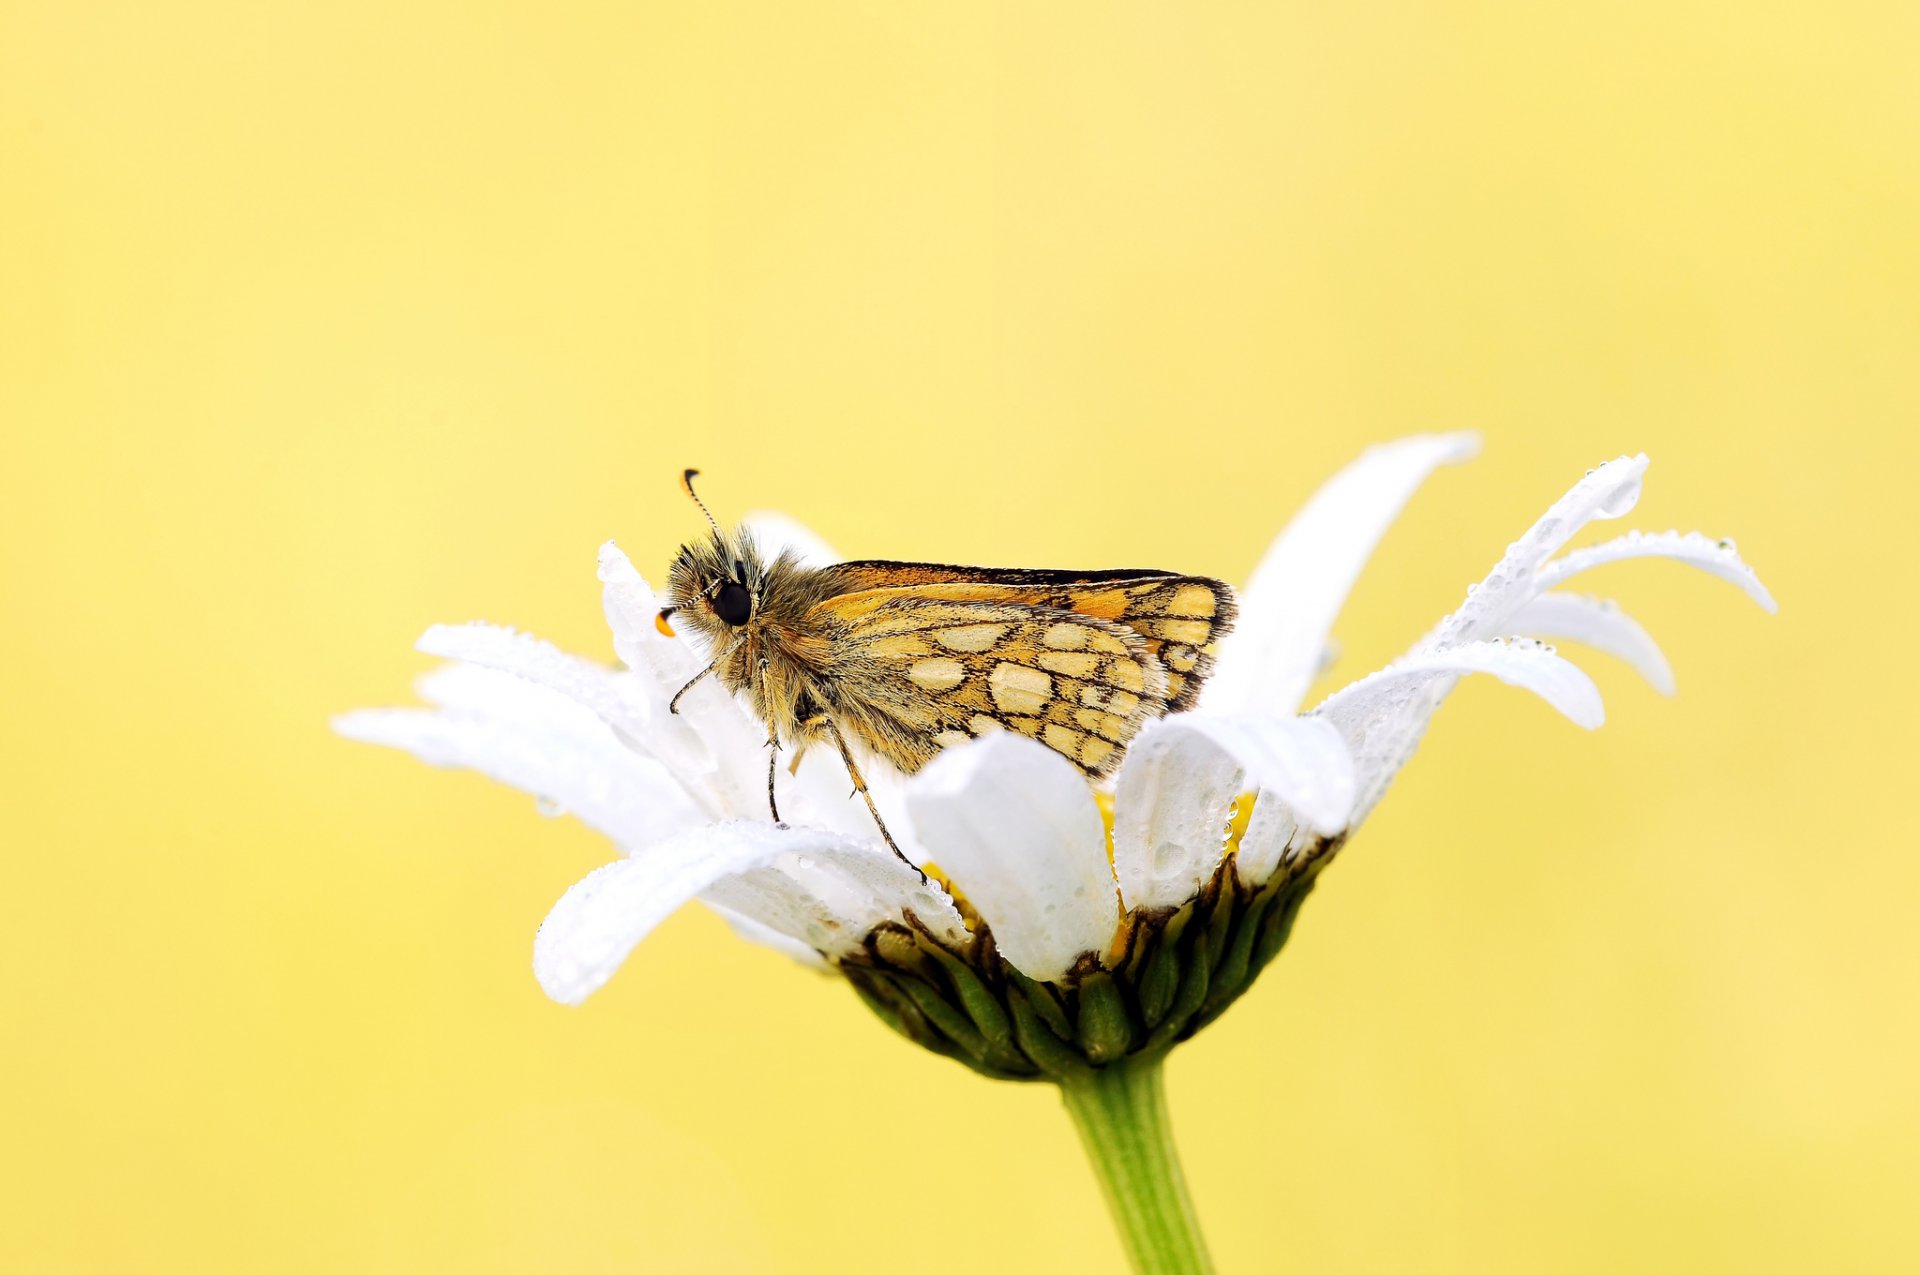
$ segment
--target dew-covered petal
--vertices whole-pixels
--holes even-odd
[[[471,769],[535,796],[549,812],[573,814],[626,849],[633,849],[703,822],[706,816],[660,765],[622,746],[602,723],[589,718],[590,729],[578,729],[545,705],[525,705],[526,712],[503,707],[513,690],[558,698],[523,683],[493,698],[489,712],[405,708],[356,710],[334,719],[334,729],[347,738],[399,748],[437,766]],[[508,675],[468,668],[465,676],[424,684],[428,691],[466,684],[460,695],[470,705],[475,698],[472,673],[511,683]],[[579,710],[559,700],[560,708]]]
[[[1351,823],[1356,826],[1379,800],[1394,776],[1416,748],[1433,712],[1464,673],[1489,673],[1505,683],[1535,692],[1578,725],[1593,730],[1604,722],[1604,709],[1597,689],[1582,671],[1538,642],[1515,640],[1470,643],[1445,649],[1418,652],[1340,690],[1313,711],[1332,723],[1346,740],[1355,760],[1358,790]]]
[[[1537,638],[1573,640],[1625,661],[1661,694],[1672,695],[1676,689],[1671,666],[1650,634],[1611,600],[1563,592],[1544,593],[1521,606],[1509,622],[1513,632]]]
[[[425,653],[511,674],[561,695],[587,709],[627,739],[640,739],[645,733],[647,724],[644,700],[630,692],[631,682],[610,668],[561,650],[543,639],[505,627],[476,622],[463,625],[434,625],[416,642],[416,648]]]
[[[1001,954],[1026,975],[1042,982],[1063,976],[1084,951],[1105,952],[1117,925],[1117,897],[1102,820],[1082,772],[1052,750],[1016,734],[997,733],[943,752],[908,783],[908,806],[920,843],[991,927]]]
[[[874,838],[848,838],[824,830],[806,829],[807,834],[830,839],[718,881],[702,898],[728,908],[776,934],[833,957],[857,951],[869,935],[883,925],[919,927],[948,945],[963,944],[968,936],[964,920],[943,888],[901,861]],[[774,824],[745,825],[772,829]]]
[[[1441,465],[1462,462],[1477,453],[1479,440],[1470,432],[1414,437],[1372,447],[1328,480],[1280,533],[1238,597],[1239,615],[1233,631],[1222,641],[1217,667],[1202,695],[1207,711],[1295,713],[1322,663],[1332,623],[1378,541],[1419,486]]]
[[[789,553],[799,565],[810,567],[830,565],[844,560],[831,544],[803,524],[784,514],[771,511],[756,511],[746,516],[743,523],[754,543],[769,560]]]
[[[741,821],[700,827],[596,870],[570,889],[552,909],[534,941],[534,972],[543,989],[555,1000],[575,1005],[604,984],[632,950],[655,927],[688,900],[712,890],[722,905],[740,910],[732,900],[719,898],[716,887],[732,878],[759,872],[783,860],[815,858],[832,862],[886,857],[836,834]],[[902,866],[900,870],[932,899],[943,897]],[[869,918],[849,915],[841,918],[845,929],[868,923]],[[770,925],[767,917],[746,912],[754,920]]]
[[[599,550],[599,577],[603,583],[603,604],[620,658],[633,670],[645,692],[648,728],[638,742],[697,790],[718,793],[717,817],[742,816],[765,808],[765,731],[712,674],[705,677],[679,700],[678,714],[666,711],[673,698],[705,668],[706,660],[684,640],[661,633],[656,623],[659,611],[658,598],[622,552],[610,541]]]
[[[1628,513],[1638,500],[1648,458],[1643,454],[1608,461],[1590,471],[1561,498],[1514,544],[1484,580],[1469,589],[1469,596],[1460,608],[1443,620],[1419,648],[1434,649],[1495,637],[1511,631],[1510,616],[1545,587],[1538,578],[1541,568],[1570,538],[1595,519],[1613,519]]]
[[[708,661],[685,640],[661,632],[657,622],[662,602],[626,556],[611,540],[599,549],[598,576],[603,586],[603,607],[620,659],[637,672],[646,673],[663,702],[701,671]]]
[[[1254,889],[1266,883],[1280,866],[1286,850],[1296,839],[1312,835],[1303,830],[1291,810],[1283,803],[1263,794],[1258,798],[1240,841],[1235,861],[1236,871],[1242,883]]]
[[[810,945],[790,937],[708,897],[702,897],[701,902],[723,920],[734,934],[745,941],[774,950],[809,968],[822,971],[830,969],[828,962]]]
[[[1329,722],[1313,718],[1181,714],[1151,724],[1132,743],[1115,787],[1114,868],[1127,907],[1175,906],[1189,899],[1216,867],[1223,852],[1229,806],[1242,792],[1259,788],[1263,801],[1292,808],[1308,825],[1331,833],[1347,826],[1356,782],[1346,743]]]
[[[1601,565],[1626,559],[1653,557],[1673,559],[1695,567],[1736,585],[1767,613],[1777,612],[1777,604],[1751,567],[1740,558],[1732,540],[1711,538],[1698,532],[1643,533],[1638,531],[1594,545],[1573,550],[1540,569],[1539,588],[1551,588],[1582,572]]]
[[[1231,804],[1247,787],[1241,762],[1229,751],[1198,730],[1165,730],[1158,722],[1142,732],[1132,744],[1114,786],[1113,867],[1126,908],[1177,906],[1191,897],[1216,868],[1223,853]]]

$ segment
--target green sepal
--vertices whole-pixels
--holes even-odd
[[[1012,1028],[1006,1012],[972,967],[939,947],[928,944],[922,949],[929,951],[947,974],[965,1012],[989,1044],[1003,1049],[1012,1046]]]
[[[1026,996],[1031,1006],[1056,1036],[1065,1041],[1072,1041],[1075,1036],[1074,1028],[1051,986],[1040,984],[1008,966],[1010,978]]]
[[[1068,1080],[1084,1076],[1090,1071],[1086,1060],[1074,1045],[1054,1032],[1037,1012],[1031,996],[1020,987],[1010,988],[1008,1004],[1017,1041],[1022,1052],[1050,1078]]]
[[[1256,941],[1253,958],[1255,974],[1263,969],[1279,952],[1289,938],[1294,922],[1305,899],[1316,883],[1317,872],[1311,872],[1304,877],[1283,886],[1277,905],[1271,908],[1264,918]]]
[[[1211,976],[1209,992],[1199,1012],[1199,1018],[1204,1021],[1233,1000],[1246,988],[1253,949],[1260,925],[1278,893],[1276,889],[1263,891],[1254,897],[1235,922],[1225,948]]]
[[[986,1040],[965,1014],[926,983],[911,976],[892,975],[892,982],[908,995],[914,1004],[934,1026],[974,1061],[985,1063],[989,1052]]]
[[[1158,1027],[1171,1007],[1182,977],[1181,939],[1194,912],[1190,906],[1181,909],[1169,918],[1147,963],[1139,984],[1139,997],[1142,1017],[1149,1030]]]
[[[1114,1061],[1124,1056],[1131,1050],[1135,1036],[1135,1026],[1119,987],[1111,976],[1104,972],[1095,972],[1083,979],[1078,990],[1078,1015],[1076,1039],[1088,1061],[1098,1065]]]

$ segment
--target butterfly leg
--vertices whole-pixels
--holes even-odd
[[[767,781],[767,793],[772,821],[778,825],[782,823],[777,804],[775,781],[778,768],[778,756],[780,744],[776,730],[769,724],[767,746],[769,750],[769,767]]]
[[[808,726],[824,725],[832,736],[857,791],[864,799],[883,839],[893,854],[919,875],[924,883],[928,880],[926,874],[909,860],[894,841],[883,820],[859,768],[841,731],[831,718],[824,715],[809,722]]]
[[[705,667],[675,693],[669,703],[669,714],[678,715],[678,703],[683,696],[701,681],[716,670],[721,658],[717,658]]]

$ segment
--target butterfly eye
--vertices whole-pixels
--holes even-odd
[[[722,621],[732,626],[740,626],[747,622],[751,614],[752,600],[750,592],[741,584],[731,581],[722,585],[715,596],[713,605],[716,613]]]

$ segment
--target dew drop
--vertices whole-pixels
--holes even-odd
[[[557,818],[565,816],[569,813],[565,805],[556,799],[545,796],[537,796],[536,801],[536,809],[539,814],[548,818]]]

